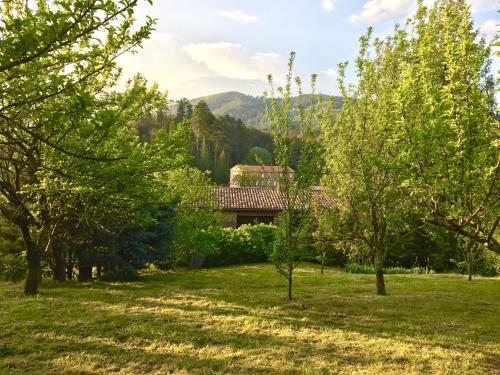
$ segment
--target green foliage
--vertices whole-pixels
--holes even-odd
[[[197,255],[205,255],[217,252],[218,234],[222,223],[223,217],[212,190],[213,186],[208,177],[195,168],[187,167],[168,173],[165,177],[165,184],[170,196],[178,201],[175,211],[175,238],[173,245],[177,262],[187,263],[190,257]]]
[[[454,234],[446,231],[440,228],[431,227],[420,231],[414,231],[402,234],[401,238],[395,238],[386,253],[385,263],[388,267],[393,266],[400,266],[406,268],[410,268],[415,266],[426,267],[431,267],[438,272],[452,272],[456,267],[451,259],[461,258],[462,252],[459,242]]]
[[[191,103],[185,98],[183,98],[177,101],[177,110],[175,118],[175,122],[179,123],[186,119],[188,119],[192,116],[193,112],[193,107]]]
[[[210,109],[215,115],[220,117],[229,116],[240,120],[245,124],[250,127],[266,131],[270,129],[266,116],[266,104],[263,97],[255,97],[237,92],[226,92],[193,99],[191,102],[194,105],[201,101],[206,102]],[[292,110],[293,117],[297,117],[300,104],[306,108],[311,101],[311,96],[308,94],[303,94],[292,99]],[[335,110],[339,111],[342,105],[342,97],[333,97],[335,102]],[[326,103],[331,96],[321,95],[322,101]],[[297,124],[296,119],[292,118],[291,120],[295,127]],[[271,105],[268,100],[267,105]]]
[[[405,176],[403,186],[415,203],[426,211],[422,215],[424,220],[500,253],[500,246],[494,235],[499,222],[498,214],[500,207],[498,197],[500,190],[499,178],[500,174],[499,124],[495,102],[495,82],[490,74],[490,49],[483,40],[478,41],[469,7],[464,0],[440,0],[428,9],[420,3],[418,10],[405,31],[395,30],[395,38],[401,39],[402,61],[407,62],[395,67],[394,74],[399,77],[398,85],[392,92],[393,99],[387,111],[397,115],[394,120],[398,130],[395,139],[402,147],[399,157]]]
[[[261,147],[255,146],[250,149],[246,158],[244,161],[245,164],[254,165],[271,165],[273,157],[270,151],[266,149]]]
[[[384,269],[384,274],[426,274],[433,273],[436,272],[432,269],[424,267],[415,267],[411,268],[395,267],[388,267]],[[344,268],[344,271],[349,273],[356,274],[375,274],[375,270],[374,266],[370,265],[363,265],[356,263],[347,263]]]
[[[19,231],[15,226],[4,218],[0,217],[0,280],[9,281],[18,281],[23,279],[26,274],[26,255],[24,251],[24,245],[23,240]]]
[[[153,198],[153,174],[166,164],[153,165],[166,155],[162,152],[156,157],[150,153],[157,145],[144,149],[133,134],[132,122],[142,113],[151,112],[162,100],[155,87],[149,88],[145,80],[140,77],[132,78],[122,92],[113,91],[121,71],[115,62],[119,56],[140,46],[143,39],[149,37],[155,22],[147,16],[142,26],[135,21],[136,1],[62,1],[2,2],[0,22],[2,37],[0,41],[0,82],[2,103],[10,103],[0,108],[1,172],[1,185],[0,208],[3,215],[20,228],[25,242],[28,268],[25,287],[25,294],[36,294],[41,270],[42,249],[52,252],[53,241],[72,234],[75,227],[99,228],[99,208],[109,217],[119,212],[121,217],[132,214],[137,206],[137,196]]]
[[[143,142],[150,142],[155,136],[156,132],[163,129],[167,131],[181,124],[185,128],[190,129],[192,141],[190,148],[191,153],[194,157],[194,165],[203,171],[209,171],[213,180],[219,184],[225,184],[229,182],[229,170],[232,166],[246,161],[252,148],[257,148],[266,163],[271,163],[272,157],[273,144],[271,135],[257,129],[244,125],[243,122],[227,115],[221,116],[214,115],[204,101],[197,101],[194,110],[190,108],[191,104],[185,98],[177,103],[177,116],[169,114],[170,109],[167,102],[163,102],[159,109],[154,113],[145,113],[136,123],[137,131]],[[263,155],[261,149],[267,150]]]
[[[313,127],[317,119],[317,108],[320,98],[315,96],[315,89],[316,75],[312,75],[311,80],[312,93],[307,108],[302,102],[302,83],[300,77],[293,78],[293,69],[295,57],[295,53],[291,52],[289,61],[285,87],[277,87],[279,98],[275,95],[272,76],[267,77],[271,90],[269,100],[265,94],[266,116],[269,123],[275,147],[275,162],[283,171],[279,179],[279,187],[284,197],[283,202],[284,208],[280,216],[279,228],[271,257],[278,272],[288,280],[288,299],[292,300],[292,284],[293,272],[302,253],[304,238],[310,235],[312,219],[312,186],[318,183],[321,166],[321,148],[317,146]],[[300,140],[300,148],[297,159],[294,176],[288,173],[294,158],[296,140]],[[295,82],[299,96],[297,111],[293,111],[292,90],[292,82]],[[291,136],[296,132],[296,137]]]
[[[0,256],[0,280],[7,281],[12,281],[14,282],[22,280],[26,274],[27,263],[26,265],[26,256],[24,252],[18,252],[20,253],[8,254],[4,254]]]
[[[260,224],[254,225],[242,225],[236,229],[232,228],[223,228],[219,230],[217,243],[218,249],[216,253],[208,255],[204,263],[205,267],[221,266],[237,264],[264,262],[268,260],[273,250],[273,243],[276,237],[277,229],[274,225]]]
[[[257,146],[271,150],[273,146],[271,136],[256,129],[245,127],[241,121],[228,116],[221,117],[217,117],[213,115],[208,106],[204,101],[199,101],[194,108],[193,114],[189,120],[189,124],[194,136],[193,146],[192,150],[195,157],[195,165],[203,171],[207,170],[212,171],[214,180],[218,183],[227,183],[229,179],[229,171],[230,167],[243,161],[253,147]]]
[[[477,259],[475,259],[472,265],[473,273],[478,274],[482,276],[487,276],[492,277],[500,275],[500,256],[492,251],[486,250],[478,255]],[[451,261],[456,267],[456,271],[463,274],[468,274],[468,262],[465,260],[451,259]]]
[[[373,33],[371,27],[366,34],[360,38],[360,51],[356,61],[355,69],[357,80],[356,85],[347,85],[345,81],[347,63],[339,64],[339,85],[344,101],[343,108],[335,119],[331,102],[323,115],[322,124],[326,154],[326,174],[324,181],[333,195],[343,216],[351,218],[349,238],[360,240],[370,251],[375,260],[378,294],[385,294],[383,274],[384,257],[391,237],[397,236],[398,231],[406,231],[405,215],[412,208],[407,205],[407,198],[400,188],[403,178],[398,156],[400,151],[399,144],[393,140],[397,131],[395,113],[389,109],[393,100],[391,96],[399,81],[398,77],[392,73],[403,62],[401,56],[401,37],[389,38],[385,41],[372,37]]]
[[[488,250],[482,252],[479,260],[478,265],[476,269],[479,274],[483,276],[496,276],[500,275],[500,255]]]
[[[121,233],[112,235],[110,249],[100,257],[99,262],[103,269],[101,278],[104,280],[116,280],[129,281],[138,279],[137,270],[143,269],[152,263],[160,269],[164,266],[168,259],[172,250],[171,244],[174,239],[174,205],[162,205],[152,208],[143,208],[140,213],[143,218],[144,223],[131,225],[126,225]]]
[[[378,285],[383,293],[383,261],[388,252],[394,262],[405,261],[398,252],[415,253],[419,259],[418,249],[410,250],[417,245],[435,248],[437,244],[416,235],[411,237],[415,242],[398,244],[401,238],[419,229],[432,235],[437,227],[448,232],[455,242],[462,237],[468,242],[465,258],[472,263],[478,246],[486,246],[496,252],[500,251],[495,235],[498,226],[500,155],[498,145],[498,128],[493,91],[494,83],[489,75],[489,50],[483,41],[477,41],[469,9],[464,1],[440,0],[427,9],[420,1],[418,11],[403,29],[396,25],[393,35],[384,39],[372,38],[372,29],[360,39],[360,54],[356,61],[357,85],[345,85],[345,64],[340,65],[340,89],[345,100],[342,110],[333,122],[333,111],[328,112],[323,126],[327,155],[327,177],[324,182],[329,185],[342,210],[350,211],[354,219],[353,234],[364,241],[375,258]],[[457,251],[444,245],[439,267],[446,270],[451,264],[445,259]],[[427,264],[432,256],[426,248],[422,253],[427,253]]]

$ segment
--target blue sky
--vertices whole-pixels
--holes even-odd
[[[258,96],[267,88],[266,77],[269,72],[278,79],[284,76],[289,53],[293,50],[297,52],[296,73],[306,78],[312,73],[318,74],[318,91],[329,94],[336,94],[336,71],[338,62],[353,60],[357,54],[359,37],[369,25],[374,26],[376,35],[383,36],[390,32],[395,22],[401,22],[412,13],[416,6],[416,0],[174,0],[156,0],[152,7],[142,0],[137,15],[140,21],[147,14],[158,19],[155,32],[137,55],[128,55],[121,59],[125,78],[139,72],[151,81],[157,82],[162,90],[168,90],[170,99],[189,98],[233,90]],[[488,38],[492,38],[499,28],[500,19],[496,11],[500,6],[495,0],[470,0],[475,24]]]

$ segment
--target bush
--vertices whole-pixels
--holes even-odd
[[[489,250],[483,250],[478,257],[474,262],[472,269],[472,273],[488,277],[492,277],[500,275],[500,256],[493,252]],[[452,259],[450,260],[455,264],[456,268],[456,272],[463,274],[467,274],[467,263],[464,261],[460,261]]]
[[[361,265],[357,263],[347,263],[344,268],[345,272],[356,274],[375,274],[374,267],[370,265]]]
[[[384,269],[384,274],[423,274],[434,273],[435,271],[431,269],[423,267],[404,268],[402,267],[389,267]],[[374,274],[376,269],[371,265],[361,265],[357,263],[347,263],[344,268],[345,272],[356,274]]]
[[[263,262],[268,261],[270,255],[272,251],[274,240],[276,235],[277,227],[273,225],[262,224],[252,225],[247,224],[236,229],[232,228],[223,228],[219,231],[217,245],[219,251],[215,254],[208,254],[203,265],[207,267],[222,266],[238,264]]]
[[[491,276],[491,277],[500,275],[500,256],[497,254],[489,250],[484,250],[481,256],[476,267],[477,272],[482,276]]]
[[[21,253],[19,254],[7,254],[1,257],[0,258],[0,279],[6,281],[12,281],[14,282],[22,280],[25,277],[27,265],[26,264],[25,253]]]
[[[26,256],[24,244],[20,231],[11,223],[4,218],[0,216],[0,280],[7,281],[20,281],[25,277],[27,265],[26,262]]]

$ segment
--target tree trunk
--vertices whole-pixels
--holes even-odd
[[[289,267],[288,270],[288,300],[291,301],[292,299],[292,285],[293,269],[290,265]]]
[[[375,255],[375,264],[376,282],[376,286],[377,294],[380,295],[386,295],[385,286],[383,268],[384,249],[379,246],[376,248]]]
[[[68,280],[73,280],[73,271],[74,263],[73,256],[73,252],[70,247],[70,249],[68,251],[68,255],[66,265],[66,276]]]
[[[102,272],[103,268],[101,264],[98,263],[96,266],[96,276],[97,280],[100,280],[102,277]]]
[[[41,254],[35,242],[32,238],[29,230],[29,226],[24,223],[18,224],[21,231],[26,248],[27,254],[27,272],[24,287],[24,295],[35,295],[38,293],[38,289],[41,277]]]
[[[92,281],[92,272],[93,264],[91,260],[86,256],[82,254],[79,255],[78,268],[79,268],[78,281],[82,282],[91,281]]]
[[[324,265],[326,256],[324,252],[321,255],[321,275],[323,275],[324,271]]]
[[[472,279],[473,265],[476,259],[476,255],[477,245],[476,243],[469,239],[466,239],[465,242],[464,258],[467,266],[468,281],[472,281]]]
[[[60,282],[64,282],[66,278],[65,269],[65,255],[64,248],[59,240],[54,240],[52,247],[52,252],[54,259],[53,280]]]

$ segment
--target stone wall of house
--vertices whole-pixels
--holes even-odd
[[[237,213],[233,211],[225,211],[224,214],[224,225],[225,227],[229,227],[236,228],[237,226]]]

